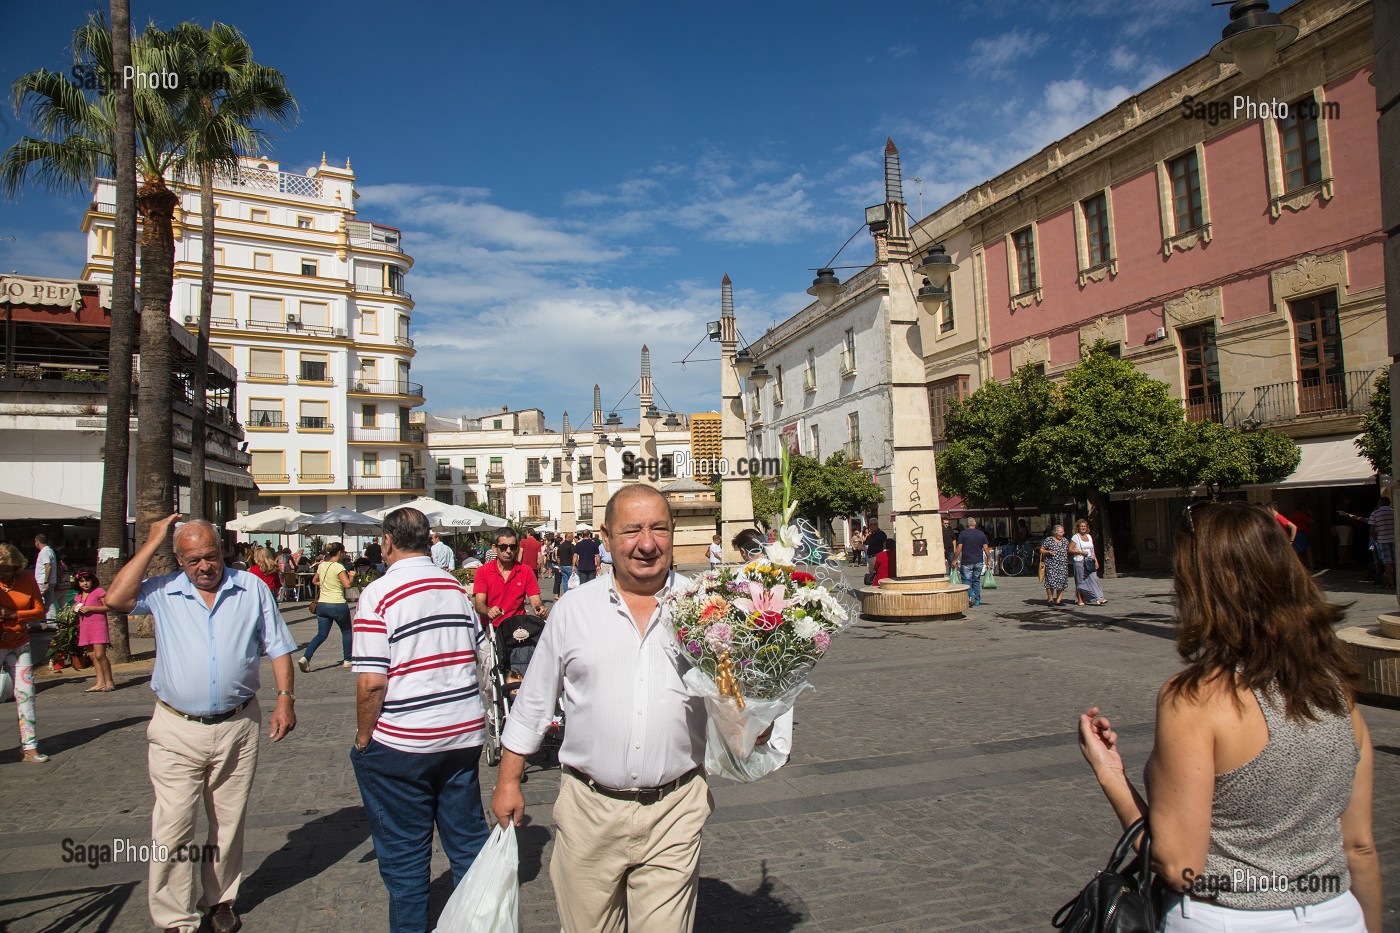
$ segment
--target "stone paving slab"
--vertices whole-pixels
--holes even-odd
[[[1155,689],[1179,666],[1172,645],[1170,581],[1156,576],[1107,581],[1108,607],[1047,609],[1034,579],[1004,578],[983,604],[958,621],[858,626],[839,639],[797,710],[793,761],[755,785],[713,784],[718,807],[705,832],[698,929],[709,933],[1001,931],[1048,930],[1048,917],[1100,866],[1117,834],[1115,821],[1074,746],[1075,717],[1087,705],[1100,704],[1114,716],[1134,776],[1150,750]],[[24,933],[148,931],[144,864],[65,864],[62,839],[89,842],[147,838],[152,794],[145,773],[144,729],[153,704],[138,662],[118,674],[124,688],[109,694],[83,694],[87,682],[42,677],[38,699],[40,737],[54,761],[46,768],[19,765],[15,733],[0,728],[0,782],[11,804],[0,812],[0,929]],[[353,676],[339,668],[338,646],[327,643],[311,675],[298,675],[298,729],[285,742],[261,746],[239,907],[248,931],[315,933],[386,930],[386,899],[347,755],[353,732]],[[530,820],[520,831],[523,927],[529,932],[559,928],[547,872],[558,771],[546,766],[532,771],[525,789]],[[1387,929],[1400,929],[1400,801],[1400,710],[1367,707],[1376,753],[1376,823],[1388,893]],[[1344,579],[1327,581],[1355,624],[1395,608],[1395,597]],[[446,861],[436,854],[434,896],[439,907],[451,891]],[[304,642],[315,630],[302,611],[290,612],[294,635]],[[483,793],[489,798],[495,771],[483,770]]]

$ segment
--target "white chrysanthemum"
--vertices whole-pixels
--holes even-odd
[[[822,629],[819,623],[809,616],[805,616],[795,620],[793,626],[794,634],[800,639],[808,641],[812,641]]]

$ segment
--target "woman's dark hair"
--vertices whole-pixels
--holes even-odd
[[[737,533],[730,544],[741,554],[748,555],[756,553],[761,554],[765,552],[766,542],[764,536],[756,528],[747,528]]]
[[[76,584],[85,581],[90,581],[95,588],[99,585],[99,581],[96,575],[89,571],[80,571],[74,575],[74,583]]]
[[[1316,719],[1319,711],[1346,715],[1357,672],[1334,634],[1334,626],[1342,620],[1346,607],[1331,603],[1297,557],[1279,523],[1261,506],[1241,502],[1197,504],[1186,510],[1175,539],[1174,571],[1177,619],[1177,651],[1188,667],[1169,684],[1166,695],[1196,697],[1204,683],[1221,676],[1234,688],[1267,689],[1276,686],[1288,716],[1295,720]]]

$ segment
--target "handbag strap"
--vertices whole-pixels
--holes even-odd
[[[1139,893],[1146,895],[1151,887],[1153,875],[1151,867],[1151,838],[1146,817],[1139,817],[1123,834],[1115,847],[1106,867],[1106,871],[1123,873],[1134,877],[1135,886]],[[1126,872],[1121,872],[1121,867],[1128,857],[1134,843],[1141,836],[1141,841],[1131,868]]]

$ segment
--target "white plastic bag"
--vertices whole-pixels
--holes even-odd
[[[519,860],[515,828],[498,825],[445,906],[434,933],[520,933],[518,868]]]

